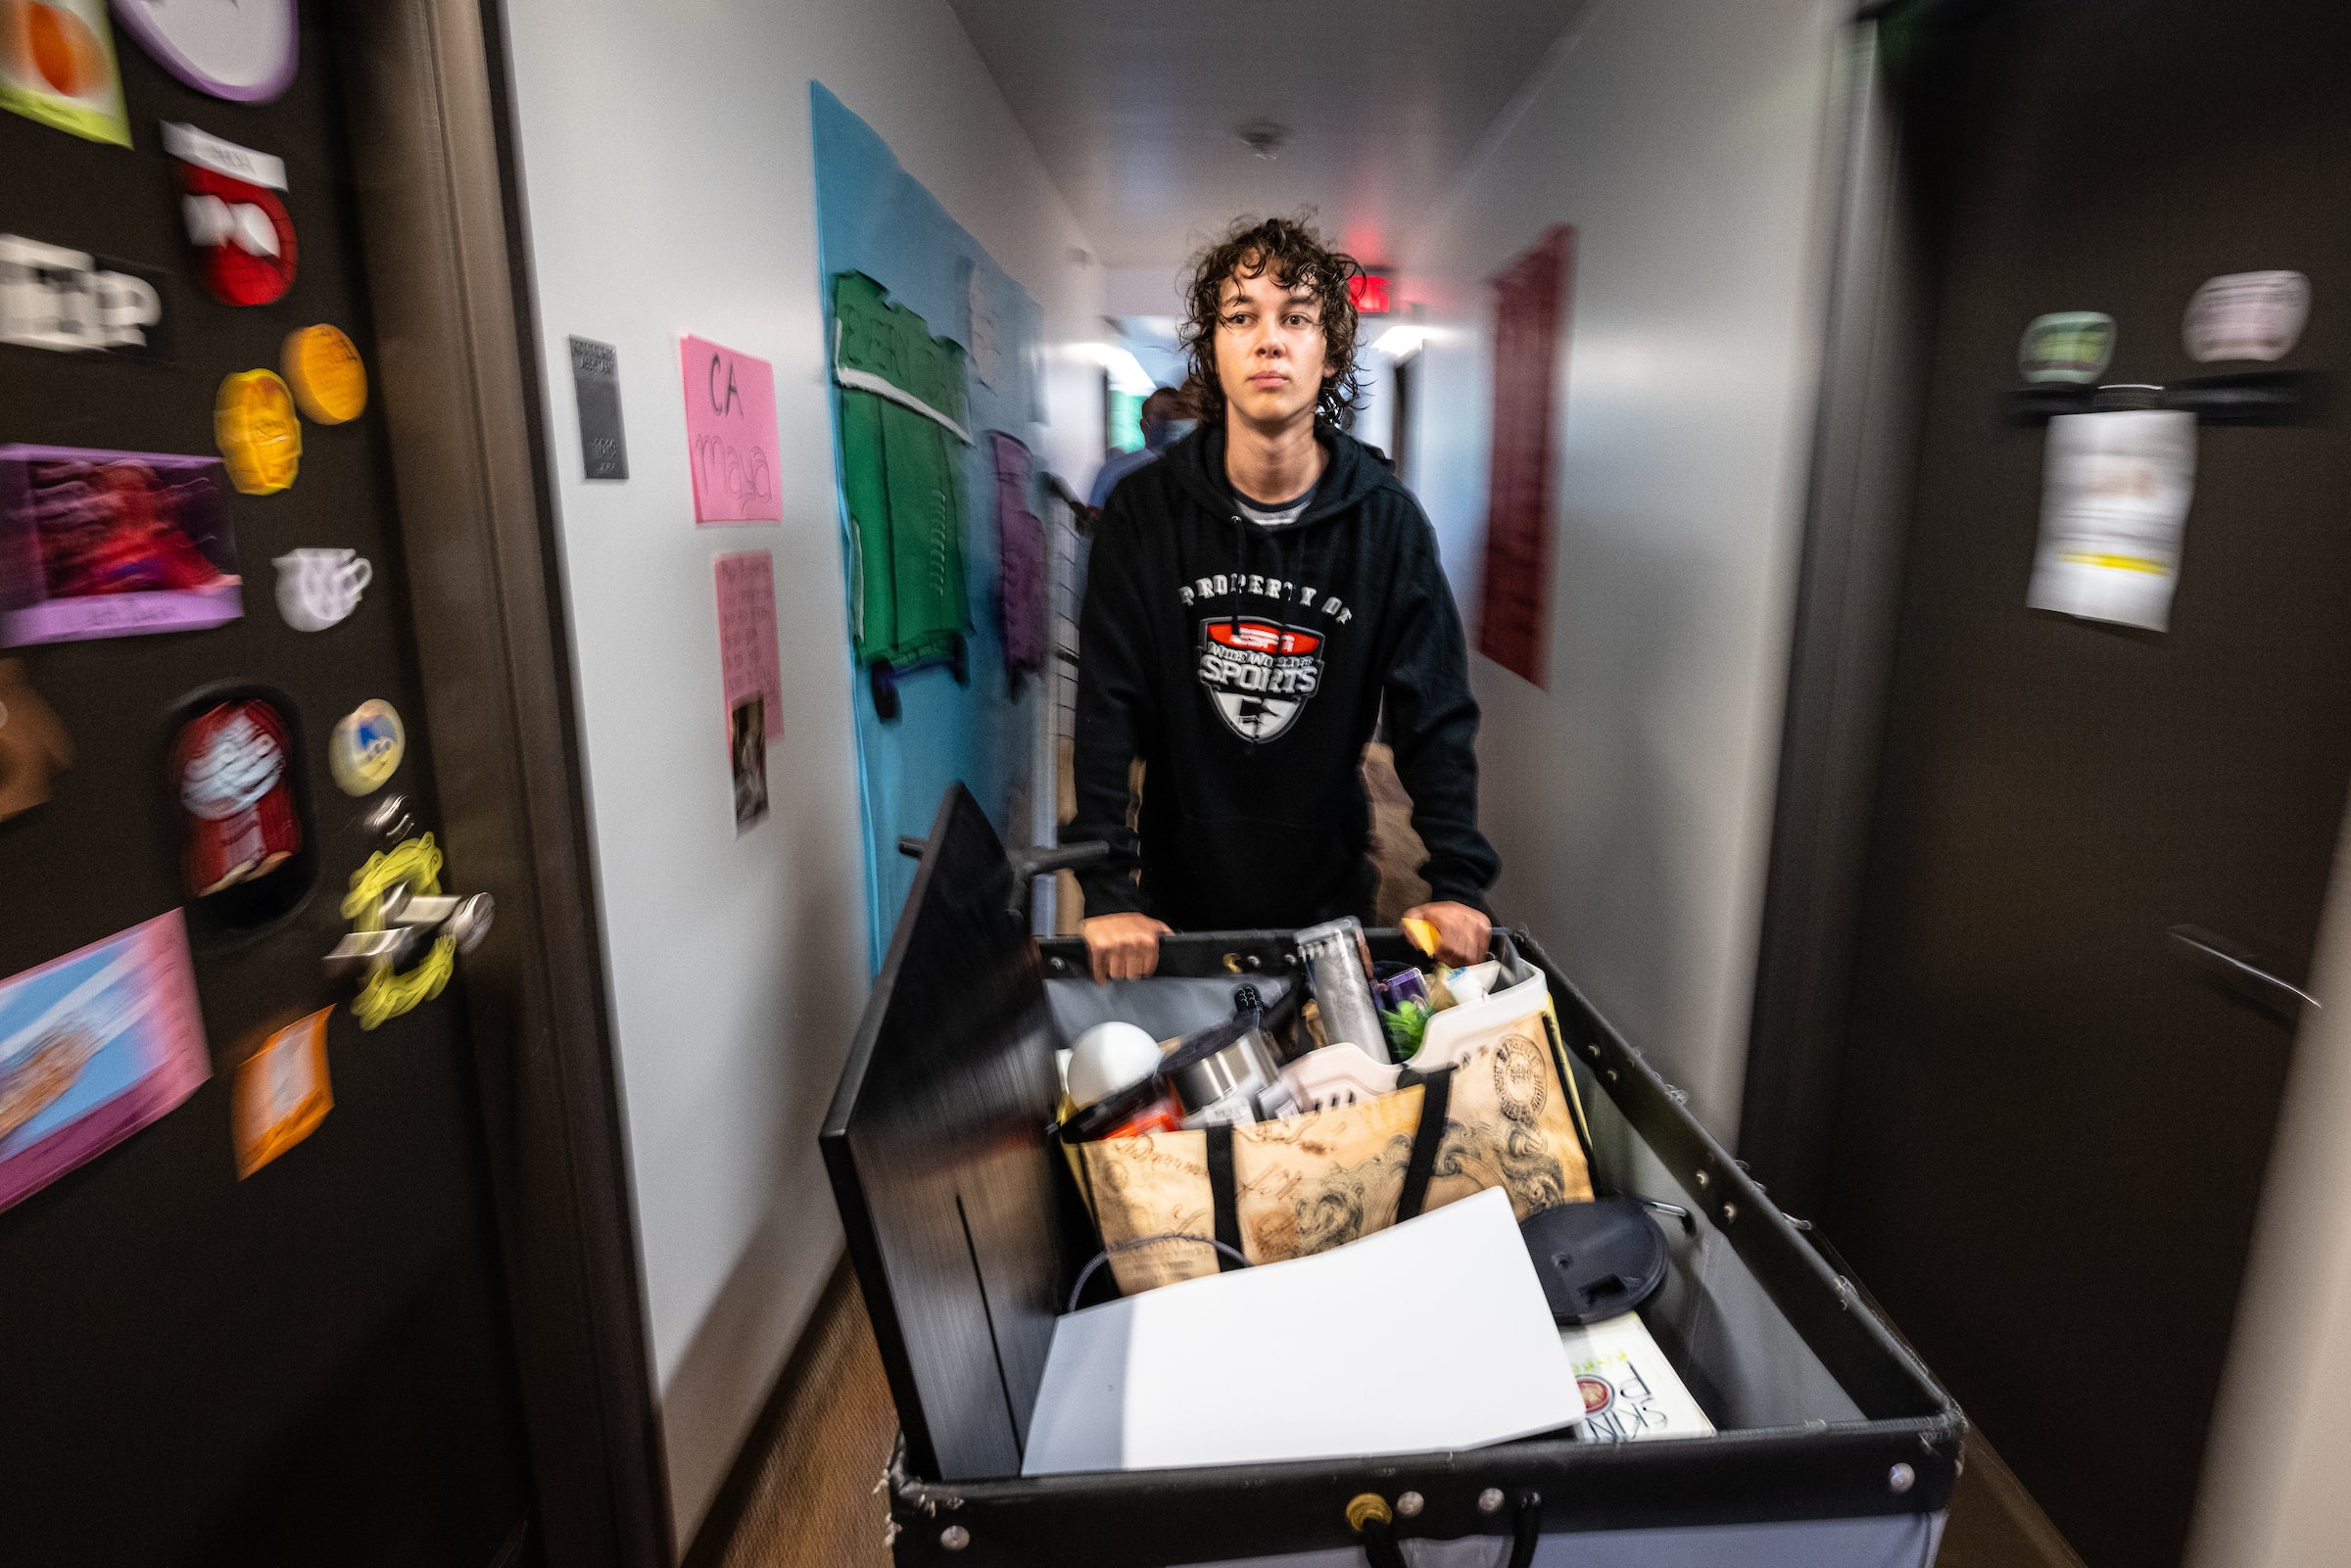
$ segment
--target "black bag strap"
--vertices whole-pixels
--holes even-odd
[[[1419,1216],[1445,1133],[1453,1068],[1439,1069],[1422,1079],[1423,1097],[1419,1120],[1410,1153],[1396,1216],[1399,1222]]]
[[[1242,1254],[1233,1160],[1233,1128],[1227,1124],[1215,1124],[1206,1128],[1206,1164],[1211,1191],[1215,1240],[1222,1245],[1218,1259],[1220,1271],[1231,1271],[1244,1265],[1233,1260]]]

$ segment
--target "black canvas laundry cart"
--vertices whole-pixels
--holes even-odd
[[[1047,1132],[1057,1101],[1054,1050],[1115,1007],[1178,1032],[1228,1013],[1235,979],[1290,983],[1296,955],[1283,931],[1193,933],[1165,940],[1159,974],[1113,999],[1088,979],[1081,941],[1032,937],[1026,913],[1035,859],[1009,857],[975,801],[958,785],[943,803],[821,1136],[853,1260],[902,1424],[887,1489],[897,1563],[1161,1568],[1235,1561],[1314,1568],[1387,1562],[1706,1568],[1923,1568],[1932,1562],[1966,1434],[1962,1413],[1901,1343],[1523,932],[1516,946],[1546,975],[1590,1128],[1595,1185],[1687,1210],[1688,1224],[1670,1223],[1671,1267],[1640,1316],[1715,1427],[1716,1436],[1636,1443],[1530,1440],[1466,1450],[1236,1466],[1022,1476],[1022,1459],[1057,1313],[1097,1244]],[[1398,1362],[1444,1376],[1441,1348],[1399,1342]],[[1374,956],[1406,958],[1398,933],[1373,933]],[[1249,1380],[1204,1376],[1222,1397]]]

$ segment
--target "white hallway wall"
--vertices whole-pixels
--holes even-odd
[[[1727,1141],[1736,1132],[1826,283],[1824,225],[1841,6],[1820,0],[1599,0],[1496,129],[1403,266],[1405,299],[1423,302],[1432,337],[1422,356],[1412,478],[1436,526],[1465,617],[1477,610],[1489,458],[1491,276],[1554,222],[1578,230],[1555,433],[1555,540],[1547,690],[1473,656],[1473,683],[1486,714],[1480,747],[1483,820],[1504,860],[1499,908],[1530,928]],[[1375,443],[1389,437],[1388,409],[1370,407],[1361,428]]]
[[[515,115],[599,879],[648,1301],[679,1544],[689,1540],[839,1254],[840,1233],[814,1139],[867,990],[861,852],[842,576],[822,332],[807,82],[820,79],[879,131],[904,164],[1042,307],[1049,355],[1047,462],[1082,482],[1098,457],[1098,369],[1055,347],[1100,337],[1101,274],[1079,255],[1084,238],[942,0],[701,0],[693,6],[611,0],[507,0]],[[689,331],[774,361],[781,436],[782,525],[696,529],[692,518],[676,338]],[[724,748],[712,558],[741,548],[774,551],[785,682],[783,739],[769,754],[772,819],[738,840]],[[625,484],[582,481],[566,335],[616,344],[631,477]]]

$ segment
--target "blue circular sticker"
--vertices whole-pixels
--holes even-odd
[[[371,698],[336,723],[330,741],[330,770],[339,787],[352,796],[367,795],[382,786],[397,771],[405,755],[405,731],[398,713],[388,702]]]

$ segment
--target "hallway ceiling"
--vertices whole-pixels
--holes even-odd
[[[1145,5],[1133,0],[948,0],[1106,266],[1174,268],[1238,213],[1286,214],[1310,205],[1363,261],[1391,262],[1415,222],[1437,208],[1452,177],[1583,9],[1585,0],[1310,0],[1284,5],[1239,0]],[[1275,160],[1262,160],[1239,140],[1242,125],[1275,121],[1292,132]]]

